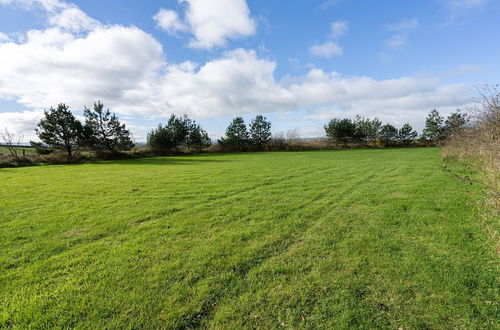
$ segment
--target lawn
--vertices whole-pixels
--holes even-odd
[[[405,149],[326,151],[315,152],[223,154],[155,158],[86,164],[0,169],[0,327],[37,328],[303,328],[379,328],[499,328],[498,259],[476,215],[475,203],[480,196],[480,188],[455,179],[443,170],[438,149]]]

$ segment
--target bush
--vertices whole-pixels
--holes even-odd
[[[500,210],[500,89],[499,85],[491,87],[486,85],[479,88],[479,93],[481,97],[480,105],[470,109],[472,114],[472,119],[471,123],[460,130],[455,130],[454,134],[450,136],[446,142],[442,152],[444,157],[450,159],[454,159],[467,166],[471,166],[478,172],[480,180],[485,187],[485,191],[487,195],[486,201],[489,206],[498,217]]]
[[[5,156],[1,155],[0,156],[0,168],[8,168],[24,166],[29,166],[34,164],[31,158],[27,157],[17,157],[10,155]]]

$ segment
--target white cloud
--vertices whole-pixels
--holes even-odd
[[[229,39],[233,39],[250,36],[254,34],[256,30],[256,24],[250,13],[246,0],[176,0],[181,4],[185,4],[184,21],[181,21],[178,14],[172,10],[162,9],[154,17],[160,27],[170,33],[180,31],[184,31],[188,30],[193,35],[193,39],[189,43],[190,47],[197,48],[210,49],[217,46],[224,46]]]
[[[29,10],[31,9],[40,8],[44,10],[47,16],[48,24],[55,27],[75,32],[91,30],[99,25],[99,22],[91,18],[76,6],[76,5],[57,0],[0,0],[0,5],[4,5],[17,6]]]
[[[316,57],[331,58],[335,56],[340,56],[343,54],[343,50],[341,46],[340,46],[336,43],[332,41],[328,41],[323,44],[315,45],[314,45],[309,48],[309,54]]]
[[[38,121],[42,118],[43,112],[35,110],[35,111],[12,112],[8,112],[0,113],[0,130],[8,129],[12,133],[13,133],[17,136],[25,136],[22,142],[26,142],[30,140],[36,140],[36,135],[34,129]],[[1,144],[4,141],[0,141]]]
[[[333,38],[339,38],[346,34],[349,29],[348,22],[344,20],[339,20],[341,21],[336,21],[331,23],[330,26],[331,34],[330,32],[330,37]]]
[[[68,30],[77,32],[82,31],[91,30],[99,26],[99,22],[91,18],[78,8],[74,7],[65,9],[59,13],[50,17],[49,20],[49,24],[53,26]]]
[[[196,118],[217,117],[259,113],[309,111],[309,119],[324,119],[337,113],[356,113],[413,122],[422,118],[433,107],[440,109],[454,108],[469,100],[467,89],[461,85],[442,85],[437,78],[407,77],[389,80],[378,80],[368,77],[347,77],[335,72],[326,72],[320,69],[313,69],[304,76],[289,76],[277,82],[275,75],[277,63],[269,58],[259,57],[256,51],[240,49],[230,51],[200,66],[188,61],[181,63],[167,63],[162,45],[150,35],[135,27],[96,25],[89,31],[74,31],[69,23],[50,27],[46,29],[28,31],[21,41],[7,41],[0,44],[0,98],[14,100],[32,109],[48,108],[64,101],[73,109],[79,109],[100,99],[114,111],[122,115],[140,115],[144,117],[166,117],[173,112],[178,114],[187,113]],[[34,112],[0,114],[0,128],[5,124],[32,132],[40,112]],[[318,51],[319,55],[337,54],[342,51],[333,46]]]
[[[407,44],[409,38],[409,34],[420,26],[418,19],[415,18],[411,19],[402,19],[399,23],[389,24],[385,27],[388,31],[397,32],[396,34],[386,40],[386,45],[391,48],[399,48]]]
[[[143,91],[151,91],[149,85],[154,83],[151,78],[155,76],[155,72],[164,64],[162,46],[149,35],[138,29],[115,26],[104,28],[97,28],[81,38],[56,28],[29,31],[23,43],[0,43],[0,78],[0,97],[16,97],[18,102],[33,108],[40,107],[44,108],[64,101],[75,107],[82,107],[97,99],[108,100],[115,106],[125,105],[128,101],[131,110],[135,109],[140,97],[147,97]]]
[[[174,35],[178,32],[182,31],[186,31],[188,27],[181,21],[176,11],[164,9],[160,9],[160,11],[154,16],[154,20],[156,21],[158,26],[165,31],[172,35]]]
[[[2,42],[6,42],[10,41],[10,37],[7,34],[0,32],[0,43]]]

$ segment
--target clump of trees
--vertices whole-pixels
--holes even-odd
[[[354,119],[346,118],[334,118],[324,127],[327,137],[339,147],[354,146],[372,146],[380,144],[387,146],[406,146],[415,144],[419,142],[428,145],[435,145],[442,142],[459,131],[468,124],[469,118],[459,110],[449,115],[446,119],[435,109],[428,114],[423,132],[418,140],[418,134],[409,123],[405,123],[400,129],[389,123],[383,124],[378,118],[368,119],[357,115]]]
[[[339,147],[345,147],[349,145],[360,145],[362,146],[375,145],[380,142],[385,145],[406,144],[410,144],[414,141],[418,134],[413,129],[411,125],[407,123],[399,130],[390,124],[383,125],[379,118],[369,119],[360,116],[356,116],[354,120],[347,118],[333,118],[324,128],[328,138]]]
[[[36,129],[36,133],[39,138],[45,145],[55,149],[63,150],[69,160],[75,159],[79,154],[82,149],[88,149],[97,153],[102,151],[113,152],[128,150],[134,146],[130,132],[123,123],[120,122],[117,116],[108,110],[104,110],[104,105],[100,102],[95,102],[93,110],[85,108],[84,114],[85,122],[83,123],[75,117],[66,104],[61,103],[55,108],[52,107],[48,110],[44,111],[44,115],[38,124]],[[40,144],[35,146],[41,148]]]
[[[235,117],[226,129],[225,137],[223,137],[217,142],[225,149],[234,151],[263,150],[270,141],[272,137],[271,130],[272,124],[267,118],[261,115],[257,115],[251,122],[248,129],[242,117]]]
[[[177,153],[183,150],[187,151],[200,150],[211,145],[211,142],[207,132],[195,121],[191,119],[186,115],[182,116],[176,116],[173,113],[165,125],[159,124],[157,128],[150,131],[147,136],[147,144],[154,150],[161,153],[166,153],[174,151]]]

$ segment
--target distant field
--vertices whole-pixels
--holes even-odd
[[[34,148],[28,147],[18,147],[20,148],[16,148],[18,152],[19,155],[23,155],[23,151],[24,149],[25,155],[36,155],[36,152]],[[8,148],[3,146],[0,146],[0,155],[10,155],[10,152]]]
[[[318,152],[230,154],[156,158],[77,165],[43,166],[0,170],[0,327],[37,328],[281,328],[497,328],[499,324],[498,260],[475,216],[474,205],[479,196],[479,187],[467,185],[449,177],[441,167],[439,149],[406,149],[325,151]]]

